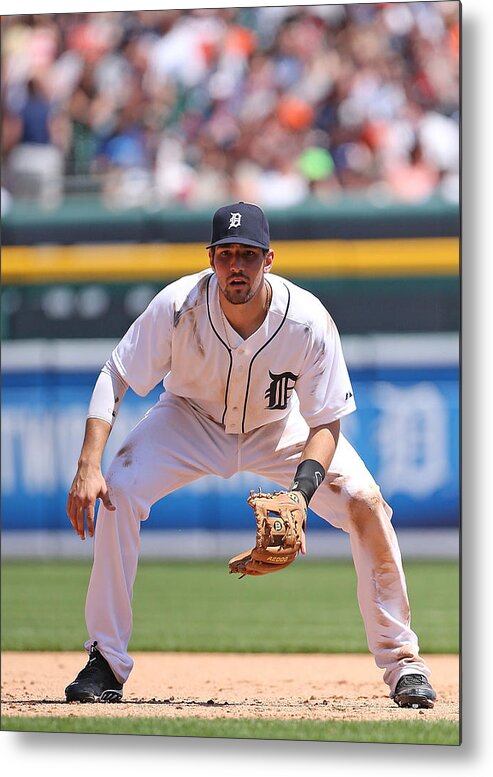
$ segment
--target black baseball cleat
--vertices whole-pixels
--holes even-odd
[[[117,681],[107,661],[97,649],[97,641],[91,645],[88,663],[79,673],[74,681],[65,688],[66,702],[76,701],[81,702],[120,702],[123,695],[122,689],[123,685]]]
[[[420,674],[408,674],[401,677],[397,684],[393,697],[394,702],[399,706],[405,708],[433,708],[436,697],[436,693],[428,682],[425,676]]]

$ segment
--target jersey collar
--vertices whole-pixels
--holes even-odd
[[[268,273],[267,280],[272,289],[272,297],[269,310],[264,321],[257,331],[245,340],[231,327],[221,314],[219,298],[219,289],[216,276],[213,272],[208,288],[207,302],[208,306],[210,322],[216,334],[229,351],[228,338],[233,350],[243,345],[254,353],[268,340],[274,335],[279,326],[281,320],[285,317],[289,300],[289,292],[282,278]],[[226,325],[227,336],[224,334]]]

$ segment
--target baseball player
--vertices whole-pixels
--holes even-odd
[[[271,272],[274,259],[266,217],[257,205],[240,202],[219,208],[213,217],[211,243],[207,245],[210,267],[169,284],[152,301],[119,342],[100,373],[90,401],[84,439],[76,473],[67,501],[67,515],[80,538],[95,536],[93,565],[87,594],[86,609],[88,663],[65,690],[67,701],[118,701],[134,663],[127,651],[132,629],[132,592],[138,564],[140,522],[147,519],[151,505],[171,492],[203,476],[213,474],[227,479],[240,470],[256,474],[279,484],[281,490],[274,494],[251,493],[248,500],[256,516],[256,546],[230,560],[231,573],[260,575],[282,569],[304,552],[307,505],[332,525],[348,532],[358,581],[358,599],[370,649],[390,689],[390,695],[399,706],[433,707],[436,695],[428,681],[430,671],[420,656],[417,637],[410,627],[410,612],[399,548],[391,522],[392,511],[360,457],[340,431],[340,419],[356,409],[353,392],[334,320],[315,296]],[[104,448],[128,386],[143,397],[161,381],[165,389],[156,403],[129,434],[105,475],[100,471]],[[95,503],[101,500],[95,529]]]

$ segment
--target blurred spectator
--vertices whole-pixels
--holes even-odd
[[[54,111],[42,81],[34,76],[27,81],[25,96],[17,112],[9,112],[8,120],[10,124],[8,133],[10,150],[7,160],[5,175],[6,185],[13,198],[32,197],[37,199],[42,207],[49,208],[56,207],[61,201],[63,190],[64,156],[64,147],[66,140],[66,126],[64,117]]]
[[[12,206],[12,198],[9,192],[2,186],[0,190],[0,212],[4,215],[9,212]]]
[[[44,188],[43,201],[54,202],[60,197],[63,166],[66,192],[97,191],[113,207],[174,205],[205,206],[240,197],[273,207],[287,207],[310,199],[333,200],[346,193],[420,203],[434,196],[458,201],[459,147],[459,2],[417,2],[340,5],[58,14],[2,18],[3,156],[8,174],[3,181],[14,198],[29,194],[34,178],[39,192],[48,180],[57,182],[50,194]]]
[[[437,186],[439,177],[436,168],[428,163],[424,157],[422,145],[418,141],[405,159],[390,167],[386,179],[389,186],[389,193],[398,200],[411,203],[418,202],[428,199],[433,193]]]

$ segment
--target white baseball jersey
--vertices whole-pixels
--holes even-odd
[[[336,326],[321,302],[309,292],[278,276],[270,274],[267,279],[272,288],[272,300],[264,323],[244,341],[228,323],[221,310],[217,280],[212,270],[208,270],[181,278],[161,291],[132,325],[114,350],[110,361],[129,386],[138,394],[145,395],[162,380],[166,391],[186,399],[203,415],[223,425],[226,432],[231,434],[246,433],[284,417],[299,403],[300,412],[310,427],[327,424],[355,410],[355,401]]]

